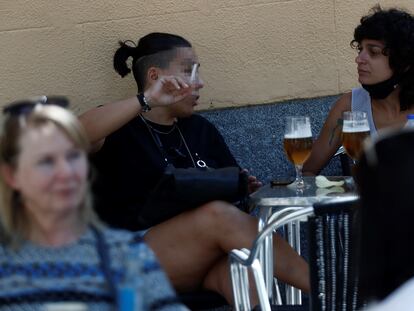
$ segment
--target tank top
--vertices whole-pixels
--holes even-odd
[[[352,89],[351,111],[362,111],[367,113],[367,117],[369,125],[371,137],[377,135],[377,130],[373,119],[371,103],[371,99],[369,94],[366,90],[361,87],[360,88],[356,88]]]

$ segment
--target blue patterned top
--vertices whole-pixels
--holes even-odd
[[[101,267],[101,262],[97,249],[96,238],[90,228],[77,242],[57,248],[40,246],[30,242],[26,242],[16,250],[0,245],[0,310],[44,310],[45,304],[57,302],[80,302],[86,304],[89,311],[99,311],[114,310],[114,298],[109,289],[108,283]],[[175,294],[153,253],[143,241],[140,234],[134,234],[123,230],[104,229],[102,231],[108,247],[111,265],[111,271],[116,284],[122,284],[124,280],[140,280],[133,283],[138,296],[142,298],[145,310],[188,310],[179,303]]]

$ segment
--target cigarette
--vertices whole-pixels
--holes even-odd
[[[190,82],[194,82],[195,81],[198,65],[198,63],[194,63],[196,64],[193,64],[192,72],[191,73]]]

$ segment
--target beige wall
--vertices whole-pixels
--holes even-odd
[[[357,85],[354,62],[355,52],[349,46],[353,30],[359,19],[373,5],[379,2],[385,6],[394,5],[414,11],[414,0],[387,0],[381,1],[359,0],[146,0],[0,0],[0,105],[14,99],[39,94],[69,94],[75,111],[80,112],[94,105],[119,99],[136,93],[132,76],[122,79],[112,70],[112,58],[118,40],[134,39],[152,31],[166,31],[181,34],[193,42],[202,64],[202,76],[207,85],[202,93],[201,108],[232,106],[267,103],[290,98],[307,98],[341,93]]]

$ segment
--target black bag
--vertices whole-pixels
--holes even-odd
[[[238,201],[242,201],[246,199],[248,195],[248,176],[244,173],[240,173],[239,167],[229,167],[217,169],[208,168],[204,169],[194,168],[175,168],[169,164],[166,169],[163,176],[155,188],[150,194],[148,199],[138,216],[140,225],[145,228],[155,225],[173,217],[183,212],[197,207],[203,204],[216,200],[221,200],[233,203]]]

